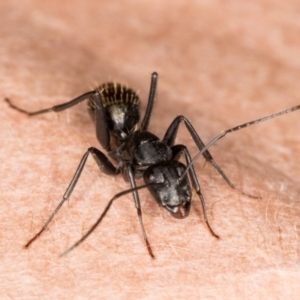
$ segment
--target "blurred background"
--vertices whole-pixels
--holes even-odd
[[[4,0],[0,2],[0,100],[1,178],[0,189],[2,229],[0,235],[2,259],[0,281],[0,299],[105,299],[114,295],[114,299],[185,299],[189,297],[205,299],[267,297],[272,295],[268,287],[276,283],[272,291],[280,298],[293,298],[299,291],[298,276],[299,250],[298,239],[299,223],[292,221],[299,213],[297,201],[299,194],[299,113],[295,113],[270,122],[259,128],[248,129],[225,139],[214,146],[213,155],[233,182],[247,192],[265,197],[271,193],[273,201],[252,202],[231,191],[211,168],[206,167],[204,176],[202,170],[202,161],[198,163],[196,169],[203,184],[214,229],[224,223],[225,229],[220,232],[223,242],[216,244],[207,233],[199,208],[188,220],[178,224],[160,213],[148,194],[143,192],[146,222],[158,258],[154,263],[147,257],[133,207],[125,206],[116,218],[126,218],[126,230],[119,230],[112,216],[103,230],[112,242],[108,247],[111,255],[103,257],[101,233],[95,234],[95,249],[70,254],[67,258],[58,259],[57,255],[78,238],[90,225],[79,220],[85,208],[85,221],[90,220],[89,213],[95,211],[92,221],[99,215],[99,189],[103,188],[106,202],[114,193],[128,187],[121,178],[99,178],[99,172],[91,162],[74,198],[77,210],[69,213],[66,207],[57,222],[67,240],[61,245],[55,223],[33,250],[25,251],[21,247],[43,223],[62,195],[82,155],[89,145],[97,146],[93,126],[83,105],[57,115],[51,114],[31,119],[12,111],[2,99],[9,97],[16,104],[27,110],[41,109],[72,99],[106,81],[124,82],[140,92],[143,112],[147,101],[151,72],[159,72],[158,92],[150,129],[161,138],[172,120],[179,114],[186,115],[206,143],[222,130],[299,104],[300,94],[299,80],[300,70],[300,1],[255,0],[250,2],[206,0],[177,1],[92,1],[25,0],[20,2]],[[176,142],[187,145],[195,155],[196,149],[184,128]],[[233,218],[241,229],[238,233],[230,228]],[[244,207],[248,208],[249,223],[245,224],[243,218]],[[132,253],[124,260],[123,243]],[[263,233],[269,221],[276,225],[268,227],[268,235]],[[249,238],[240,245],[244,231]],[[184,238],[176,233],[184,227]],[[231,201],[240,205],[237,209],[230,206]],[[268,204],[272,215],[266,217]]]

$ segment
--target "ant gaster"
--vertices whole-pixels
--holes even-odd
[[[205,222],[210,232],[214,237],[220,238],[212,229],[207,217],[204,198],[201,192],[200,187],[193,165],[192,159],[186,146],[182,145],[174,145],[180,123],[183,122],[200,152],[197,156],[202,155],[216,170],[223,178],[231,188],[239,191],[231,182],[212,157],[207,148],[227,133],[264,121],[273,116],[264,118],[241,125],[239,129],[230,129],[216,136],[206,147],[202,141],[193,126],[184,116],[180,115],[175,118],[167,130],[162,140],[147,130],[149,125],[157,85],[158,75],[155,71],[151,77],[150,91],[145,115],[139,128],[137,128],[139,120],[139,97],[131,88],[115,83],[106,83],[100,86],[95,90],[84,94],[68,102],[50,108],[32,112],[28,112],[12,104],[9,99],[5,99],[11,107],[30,116],[51,112],[59,112],[69,108],[87,99],[90,114],[95,123],[97,139],[103,148],[107,151],[110,158],[116,163],[117,167],[113,165],[106,155],[94,147],[90,147],[83,156],[71,181],[60,203],[42,228],[25,246],[27,248],[35,241],[48,226],[63,204],[70,196],[83,170],[89,154],[91,154],[102,172],[114,176],[121,173],[125,181],[130,181],[131,189],[118,193],[110,200],[99,219],[81,239],[61,255],[66,254],[84,241],[102,221],[115,199],[129,192],[132,193],[143,235],[150,257],[154,257],[143,223],[141,207],[139,198],[138,189],[147,187],[157,203],[168,211],[176,218],[180,219],[185,218],[189,215],[192,197],[191,185],[195,190],[201,202]],[[135,179],[143,177],[145,185],[137,187]],[[185,158],[186,165],[178,161],[183,154]],[[240,192],[244,195],[255,198],[260,198],[251,195]],[[292,110],[300,109],[299,105]],[[284,111],[282,114],[292,111]]]

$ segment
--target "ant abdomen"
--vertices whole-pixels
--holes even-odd
[[[139,110],[139,98],[136,92],[127,86],[116,83],[109,82],[101,85],[95,90],[99,92],[101,98],[104,111],[107,123],[108,129],[115,137],[121,144],[124,141],[130,133],[134,131],[137,124],[138,124],[140,115]],[[95,120],[95,101],[92,96],[88,101],[88,106],[90,114],[93,120]]]

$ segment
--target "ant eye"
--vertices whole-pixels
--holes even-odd
[[[154,173],[151,173],[148,178],[149,181],[151,182],[155,182],[156,181],[156,177],[155,177]]]
[[[159,167],[156,167],[154,168],[150,166],[149,168],[144,171],[144,177],[145,181],[149,182],[150,183],[164,183],[165,180],[163,175]]]
[[[179,165],[176,169],[178,176],[181,177],[184,173],[185,169],[180,166]]]

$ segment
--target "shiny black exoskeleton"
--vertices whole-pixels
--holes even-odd
[[[107,83],[100,86],[95,90],[84,94],[66,103],[49,108],[34,112],[28,112],[15,106],[7,99],[11,107],[31,116],[52,111],[57,112],[67,109],[83,101],[88,99],[88,107],[95,124],[97,138],[110,157],[116,163],[116,167],[107,156],[95,147],[90,147],[83,156],[74,176],[59,205],[43,227],[25,246],[27,248],[47,227],[59,209],[70,196],[81,174],[89,154],[93,156],[101,171],[108,175],[122,174],[125,180],[130,182],[132,192],[143,234],[149,254],[154,257],[144,228],[138,190],[136,183],[137,178],[143,177],[145,184],[158,204],[166,209],[176,218],[182,219],[189,215],[192,198],[192,188],[194,188],[201,202],[205,221],[212,235],[218,238],[211,228],[207,219],[204,199],[192,164],[186,172],[186,165],[190,165],[191,159],[188,149],[183,145],[174,145],[179,125],[183,121],[186,127],[198,148],[200,152],[205,146],[190,122],[183,116],[176,117],[167,130],[162,140],[147,130],[149,124],[155,96],[158,75],[155,71],[152,75],[148,103],[144,117],[138,129],[139,115],[139,97],[131,88],[115,83]],[[121,191],[109,203],[99,219],[86,235],[67,251],[69,251],[81,243],[97,226],[105,216],[115,198],[126,193]],[[232,188],[235,188],[220,168],[215,162],[207,149],[203,154],[204,158],[213,165],[213,166]],[[186,164],[180,163],[179,158],[184,155]]]

